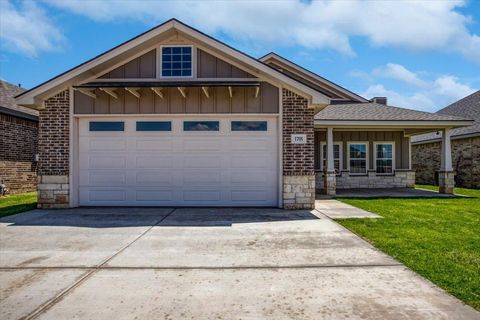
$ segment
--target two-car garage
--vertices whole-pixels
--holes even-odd
[[[168,115],[161,117],[116,116],[100,117],[81,117],[78,122],[78,193],[79,205],[89,206],[277,206],[279,189],[278,117],[274,115],[254,116],[197,116],[193,117]]]

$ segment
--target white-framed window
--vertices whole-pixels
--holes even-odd
[[[160,61],[159,66],[160,64],[160,77],[165,78],[189,78],[193,77],[194,71],[194,50],[193,46],[187,45],[166,45],[164,46],[160,46],[160,54],[159,52]]]
[[[362,175],[367,174],[368,164],[368,142],[348,142],[348,168],[351,175]]]
[[[394,158],[395,152],[395,146],[394,142],[374,142],[374,161],[375,169],[377,174],[393,174],[395,166]]]
[[[342,143],[340,142],[334,142],[333,144],[334,162],[335,173],[339,175],[342,168]],[[327,167],[326,158],[327,160],[327,147],[326,142],[322,142],[321,144],[320,153],[320,169],[323,170]]]

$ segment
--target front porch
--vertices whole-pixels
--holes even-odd
[[[450,194],[446,194],[424,189],[412,188],[378,188],[374,189],[370,188],[354,188],[352,189],[337,189],[335,196],[333,198],[455,198],[460,196]],[[325,193],[317,193],[316,200],[330,199],[333,197],[323,194]]]
[[[394,192],[395,196],[406,197],[433,196],[431,192],[416,191],[410,192],[415,187],[415,172],[412,168],[410,135],[422,131],[434,130],[430,128],[415,128],[375,126],[367,127],[336,127],[332,126],[322,127],[317,125],[315,129],[315,181],[317,193],[321,193],[331,196],[337,195],[352,194],[352,190],[369,190],[362,193],[371,196],[391,196]],[[449,128],[438,128],[434,128],[443,132],[441,167],[439,171],[440,194],[453,194],[454,180],[454,174],[452,166]],[[355,191],[356,197],[360,194]]]

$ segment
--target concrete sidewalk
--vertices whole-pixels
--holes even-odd
[[[328,217],[332,219],[360,218],[382,218],[381,216],[361,209],[339,201],[332,199],[326,199],[322,200],[315,200],[315,208],[320,212]]]
[[[480,319],[480,314],[409,270],[317,211],[284,211],[280,209],[230,209],[90,208],[52,211],[35,211],[0,219],[0,318],[6,319],[306,319]]]

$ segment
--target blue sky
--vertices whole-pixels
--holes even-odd
[[[392,105],[428,111],[435,111],[471,93],[480,88],[480,1],[244,1],[164,1],[142,0],[137,1],[55,0],[21,1],[0,0],[0,78],[30,88],[123,42],[170,18],[175,17],[257,58],[273,51],[365,97],[387,96]]]

